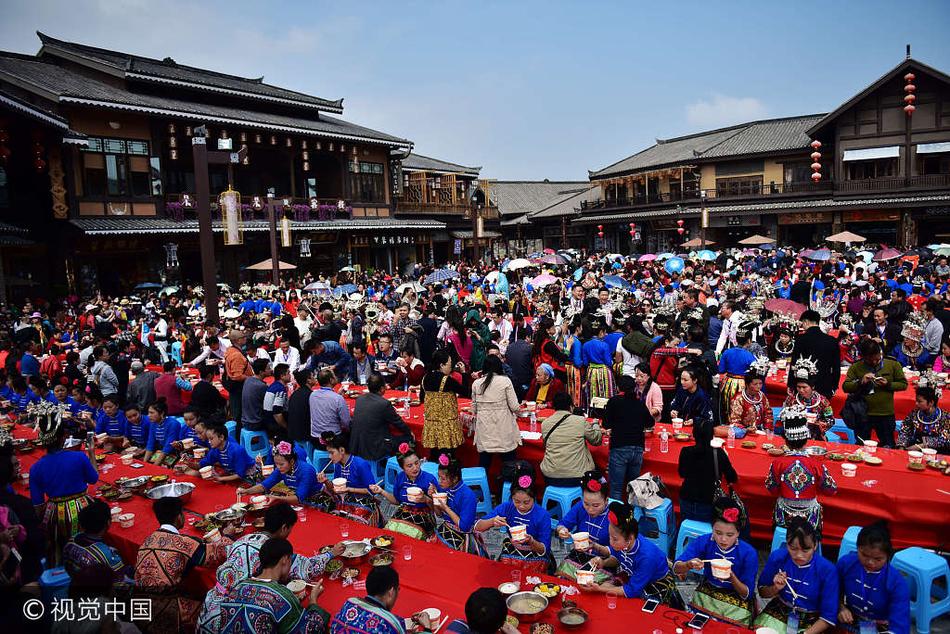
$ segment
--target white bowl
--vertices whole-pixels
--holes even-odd
[[[347,479],[342,477],[338,478],[333,478],[332,483],[333,488],[336,493],[344,493],[347,486]]]
[[[572,534],[571,537],[573,541],[575,550],[584,551],[588,550],[590,547],[590,537],[588,532],[578,532]]]
[[[274,469],[274,465],[272,465],[266,464],[262,466],[261,471],[263,476],[269,476],[273,473]]]
[[[132,513],[125,513],[118,516],[117,519],[119,521],[121,528],[128,529],[126,528],[131,528],[134,524],[135,515]]]
[[[857,470],[857,465],[849,463],[843,463],[841,467],[843,476],[848,477],[855,477]]]
[[[874,440],[864,440],[863,444],[867,453],[872,454],[876,452],[878,446],[878,442]]]
[[[199,473],[203,479],[212,479],[214,473],[214,469],[212,465],[208,465],[199,469]]]
[[[588,570],[576,570],[576,580],[579,586],[587,586],[593,584],[595,575],[594,571]]]
[[[434,505],[439,506],[447,506],[447,502],[448,494],[444,492],[437,492],[432,495]]]
[[[406,490],[408,501],[414,503],[418,503],[422,501],[423,494],[423,490],[418,487],[408,487]]]
[[[908,451],[909,463],[920,464],[923,462],[923,458],[924,454],[920,451],[910,450],[912,451]]]
[[[527,526],[523,525],[515,525],[509,527],[509,530],[511,541],[516,542],[524,542],[527,538]]]
[[[256,505],[260,505],[266,503],[267,499],[268,499],[266,495],[255,495],[250,498],[251,504]]]
[[[711,570],[714,577],[721,580],[729,579],[731,575],[732,564],[730,560],[722,558],[710,562]]]

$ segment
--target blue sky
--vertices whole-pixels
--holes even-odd
[[[468,165],[482,165],[484,178],[585,180],[589,169],[598,169],[665,138],[748,120],[830,111],[903,59],[905,43],[912,43],[915,58],[950,73],[950,1],[752,2],[372,2],[190,2],[183,0],[5,0],[0,28],[0,48],[35,54],[39,47],[36,29],[64,39],[151,56],[241,75],[328,98],[345,97],[345,119],[414,140],[417,152]]]

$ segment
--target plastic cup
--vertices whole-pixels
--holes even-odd
[[[868,454],[875,454],[878,446],[878,442],[874,440],[864,440],[863,443],[865,450]]]
[[[209,465],[199,469],[199,473],[203,479],[212,479],[214,473],[213,466]]]
[[[134,460],[134,456],[130,454],[126,454],[121,457],[121,461],[123,465],[127,466],[131,465]]]
[[[221,539],[220,531],[216,528],[211,529],[211,530],[204,534],[203,538],[205,542],[210,543],[215,543]]]
[[[422,501],[423,492],[421,488],[417,487],[409,487],[406,489],[408,501],[414,503],[418,503]]]
[[[194,458],[198,460],[204,458],[207,452],[207,449],[203,447],[196,447],[193,452]]]
[[[342,521],[339,525],[340,534],[342,538],[347,538],[349,535],[349,531],[348,524]]]
[[[287,587],[299,600],[303,600],[306,596],[307,592],[307,585],[303,580],[295,579],[287,583]]]
[[[273,473],[274,469],[274,465],[265,464],[264,466],[263,464],[261,471],[263,476],[269,476]]]
[[[930,461],[935,459],[937,454],[937,450],[932,448],[924,448],[920,451],[923,455],[925,460]]]
[[[443,507],[447,506],[447,500],[448,494],[444,492],[437,492],[433,494],[433,502],[435,506]]]
[[[409,562],[412,558],[412,545],[405,545],[403,548],[403,559]]]
[[[579,586],[586,586],[594,584],[594,578],[595,574],[594,571],[588,570],[578,570],[576,573],[576,580]]]
[[[513,568],[511,571],[511,579],[513,583],[520,585],[522,581],[522,570],[519,568]]]
[[[618,597],[618,593],[614,591],[607,592],[607,607],[611,610],[616,609],[617,605]]]
[[[842,475],[845,477],[855,477],[857,472],[857,465],[848,463],[843,463],[841,468],[842,470]]]
[[[513,542],[522,542],[526,540],[527,536],[527,527],[524,525],[509,526],[510,537]]]
[[[194,445],[194,439],[190,437],[182,439],[182,445],[184,449],[191,449]]]
[[[332,481],[334,492],[340,494],[344,493],[347,486],[347,478],[334,478]]]
[[[575,550],[582,551],[587,551],[590,547],[589,532],[578,532],[571,535],[574,545]]]
[[[131,528],[134,524],[135,515],[132,513],[125,513],[118,516],[117,518],[120,524],[121,528]]]
[[[910,463],[917,464],[922,464],[924,455],[923,452],[919,451],[912,450],[908,451],[908,455]]]

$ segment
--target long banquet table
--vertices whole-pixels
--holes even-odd
[[[394,536],[395,568],[399,573],[401,589],[395,612],[407,616],[425,608],[434,607],[452,619],[464,618],[464,604],[470,593],[480,586],[496,586],[511,579],[512,566],[453,551],[439,544],[421,542],[390,532]],[[671,634],[690,620],[688,614],[661,606],[653,615],[641,611],[642,601],[619,599],[616,609],[609,609],[605,594],[582,593],[573,599],[591,616],[589,622],[574,632],[631,632],[631,623],[636,623],[635,631]],[[348,539],[370,538],[386,532],[308,508],[298,513],[299,520],[290,537],[297,553],[310,555],[324,545],[342,540],[341,525],[349,529]],[[151,501],[136,494],[132,499],[111,503],[136,516],[132,528],[124,529],[114,523],[107,538],[119,551],[126,562],[134,562],[140,544],[159,526],[151,511]],[[177,481],[193,481],[197,486],[187,506],[185,534],[200,535],[191,524],[197,516],[225,508],[236,499],[233,486],[178,475],[173,476]],[[108,455],[104,464],[113,465],[109,472],[101,474],[100,482],[112,482],[123,476],[170,474],[169,470],[149,464],[137,469],[122,465],[117,455]],[[343,587],[340,580],[326,580],[324,593],[317,602],[332,614],[336,613],[348,597],[366,594],[351,587]],[[201,596],[215,584],[214,568],[198,567],[186,580],[186,589],[197,596]],[[709,621],[704,631],[734,633],[751,631]],[[19,456],[25,472],[42,454],[41,450]],[[556,625],[557,601],[546,611],[542,620]],[[403,560],[402,550],[405,545],[412,545],[412,561]],[[359,580],[365,580],[371,565],[363,563]],[[29,431],[18,425],[16,436],[29,437]],[[18,484],[17,489],[27,495],[25,484]],[[529,627],[524,623],[519,630],[528,633]],[[97,490],[97,484],[89,488],[91,494]],[[545,581],[559,581],[543,575]],[[564,631],[558,623],[555,631]]]

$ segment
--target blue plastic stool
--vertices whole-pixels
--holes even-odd
[[[311,462],[311,458],[313,451],[313,446],[312,442],[308,441],[295,441],[294,446],[298,451],[298,457],[301,452],[306,456],[306,461]]]
[[[252,431],[245,429],[241,429],[241,445],[245,448],[252,458],[266,455],[270,450],[270,444],[266,431]]]
[[[324,470],[324,469],[330,461],[329,453],[326,451],[318,449],[314,449],[311,456],[311,463],[318,473]]]
[[[846,531],[841,541],[838,554],[838,560],[848,554],[857,551],[857,539],[862,527],[860,526],[850,526]]]
[[[565,487],[547,486],[544,492],[542,500],[542,507],[551,514],[552,527],[556,527],[560,519],[564,517],[577,502],[582,501],[583,497],[583,493],[581,487]]]
[[[510,500],[511,494],[511,490],[512,482],[508,481],[503,482],[501,495],[500,502],[503,503]]]
[[[771,553],[785,546],[787,539],[787,529],[784,527],[776,527],[773,536],[771,547]],[[822,549],[820,541],[817,547],[817,554],[822,556]]]
[[[493,508],[487,473],[483,467],[469,467],[467,468],[462,468],[462,482],[476,493],[478,501],[476,509],[476,515],[486,515],[490,514]]]
[[[430,461],[426,461],[422,463],[422,471],[428,473],[438,480],[438,469],[439,465],[435,462]]]
[[[47,606],[52,605],[54,599],[67,599],[71,578],[63,566],[55,568],[44,570],[39,581],[42,599]]]
[[[228,434],[235,440],[239,440],[237,433],[237,423],[233,420],[225,422],[225,426],[228,431]]]
[[[689,540],[712,533],[712,524],[687,519],[680,524],[678,529],[675,552],[675,557],[677,558],[682,554]]]
[[[676,532],[676,526],[673,505],[670,499],[663,499],[662,503],[658,506],[652,509],[644,509],[640,507],[634,507],[634,514],[636,519],[640,521],[645,517],[653,519],[656,522],[659,534],[655,538],[644,535],[648,541],[652,542],[664,553],[668,555]]]
[[[930,551],[917,547],[911,547],[897,552],[892,561],[895,568],[908,577],[911,597],[910,605],[916,626],[916,631],[922,634],[928,634],[930,630],[930,623],[940,615],[950,612],[950,595],[933,583],[942,577],[950,585],[950,567],[945,559]]]
[[[857,442],[854,431],[836,419],[836,423],[826,432],[825,436],[827,441],[835,443],[841,443],[856,444]]]
[[[392,495],[394,487],[396,477],[401,470],[399,466],[397,457],[393,456],[388,459],[385,466],[384,479],[383,488]]]

